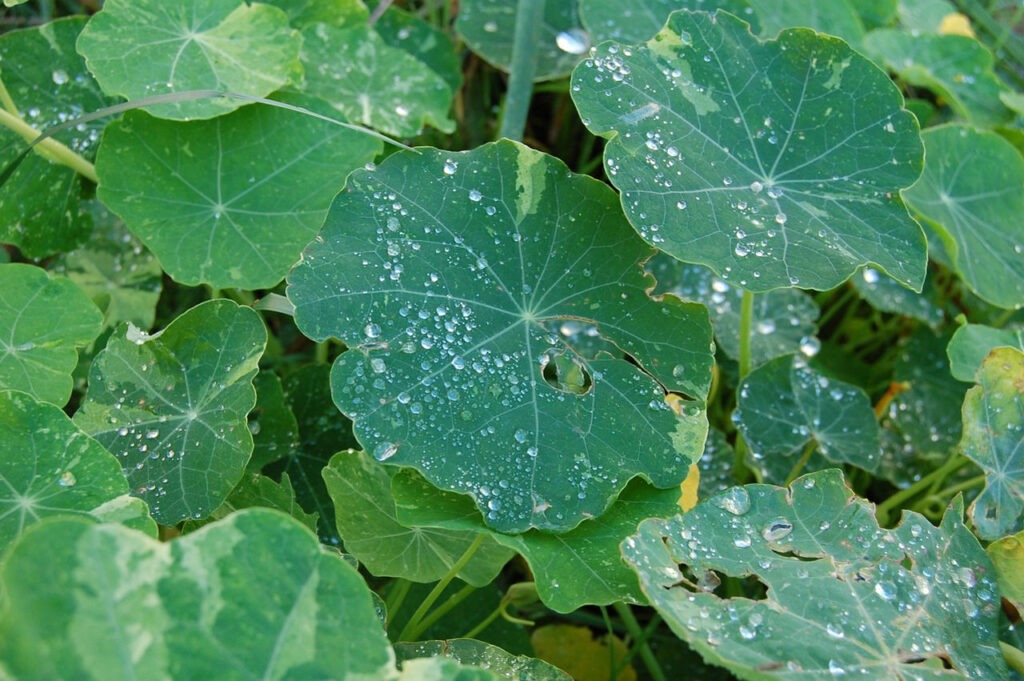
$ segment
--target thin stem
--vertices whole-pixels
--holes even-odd
[[[411,589],[412,583],[410,580],[402,579],[397,579],[392,585],[385,600],[386,613],[390,619],[398,612]]]
[[[667,681],[667,678],[658,661],[648,645],[643,631],[628,605],[617,601],[612,605],[635,642],[639,642],[639,653],[652,679],[656,681]]]
[[[1019,673],[1024,673],[1024,652],[1017,648],[1005,642],[1000,641],[1000,645],[1004,658],[1009,666]]]
[[[94,165],[65,145],[52,137],[48,137],[37,143],[37,151],[46,158],[66,166],[94,183],[98,183],[98,179]],[[19,117],[4,109],[0,109],[0,124],[10,129],[21,136],[31,144],[44,134],[27,124]]]
[[[420,626],[421,621],[433,605],[459,573],[465,567],[482,544],[485,535],[481,533],[477,535],[473,542],[459,560],[453,565],[449,571],[435,586],[416,610],[398,637],[398,641],[408,641],[413,631]]]
[[[329,354],[329,341],[323,341],[315,344],[314,355],[314,359],[317,364],[325,364],[328,362]]]
[[[379,4],[372,11],[368,19],[368,23],[371,25],[375,24],[389,7],[392,3],[392,0],[380,0]]]
[[[799,461],[795,464],[786,479],[783,486],[789,486],[799,475],[811,457],[817,446],[817,442],[815,440],[811,440],[806,446]]]
[[[10,95],[2,78],[0,78],[0,104],[11,114],[20,118],[20,114],[15,103]]]
[[[501,615],[503,606],[499,605],[482,621],[461,637],[470,639],[475,638],[484,631]]]
[[[646,627],[643,630],[640,637],[634,639],[627,653],[610,675],[612,679],[617,679],[619,674],[642,649],[661,623],[663,619],[655,612]]]
[[[982,485],[986,480],[986,476],[983,474],[971,478],[967,480],[937,492],[936,495],[944,498],[953,496],[960,492],[966,491]]]
[[[498,136],[514,140],[521,140],[525,129],[526,120],[532,94],[533,80],[536,68],[537,42],[544,10],[544,0],[518,0],[509,81],[501,123]]]
[[[940,467],[908,487],[892,495],[877,505],[876,510],[876,516],[882,525],[888,524],[890,514],[901,506],[905,501],[914,497],[921,493],[936,481],[943,479],[968,463],[970,460],[958,454],[954,454]]]
[[[411,639],[418,639],[427,629],[438,621],[456,607],[477,590],[477,588],[467,583],[464,587],[450,597],[443,603],[423,618],[420,624],[411,634]]]
[[[752,361],[751,354],[751,338],[753,325],[754,307],[754,292],[744,290],[741,302],[739,336],[739,384],[750,373]],[[734,478],[739,482],[743,482],[749,479],[750,472],[745,462],[747,450],[747,444],[737,428],[734,448],[735,452],[733,471]]]

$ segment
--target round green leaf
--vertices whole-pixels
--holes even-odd
[[[104,520],[119,508],[124,511],[123,520],[140,528],[155,529],[144,507],[127,502],[128,487],[118,463],[103,447],[76,427],[58,407],[35,400],[25,393],[2,391],[0,395],[0,524],[0,548],[4,548],[23,532],[27,526],[49,516],[65,514],[89,514]]]
[[[71,395],[73,386],[72,373],[78,361],[76,346],[88,345],[100,334],[104,317],[89,298],[72,282],[64,278],[51,278],[46,271],[28,264],[0,264],[0,349],[0,388],[24,391],[43,401],[64,405]]]
[[[579,17],[590,33],[594,44],[610,40],[628,43],[638,43],[646,41],[659,32],[672,12],[680,9],[713,11],[719,9],[727,11],[749,23],[754,33],[760,32],[758,18],[747,0],[580,0]]]
[[[282,11],[269,5],[232,0],[106,0],[101,11],[93,15],[78,39],[77,48],[105,92],[131,99],[192,90],[215,90],[259,97],[266,96],[297,77],[301,70],[298,58],[301,37],[288,24],[288,16]],[[147,109],[159,117],[179,119],[211,118],[242,107],[243,100],[225,97],[182,101],[151,106]]]
[[[9,674],[26,681],[60,679],[115,681],[134,679],[215,679],[229,681],[260,679],[395,679],[394,656],[378,620],[369,589],[358,572],[335,553],[323,550],[310,532],[295,520],[273,510],[245,510],[167,544],[119,527],[65,519],[41,524],[22,538],[0,566],[0,578],[7,598],[0,619],[0,655]]]
[[[992,350],[1001,347],[1010,347],[1024,352],[1024,331],[1017,329],[998,329],[979,324],[964,324],[952,335],[947,348],[951,373],[958,381],[973,382],[985,359]]]
[[[679,260],[707,265],[722,278],[753,292],[793,286],[825,290],[836,286],[863,264],[874,263],[900,282],[919,291],[925,275],[926,245],[923,233],[903,207],[897,190],[914,182],[922,166],[922,148],[915,119],[902,106],[901,94],[883,72],[840,40],[805,29],[785,29],[776,40],[761,42],[750,34],[745,23],[729,14],[676,12],[656,37],[637,48],[606,42],[573,72],[572,95],[589,130],[609,138],[604,155],[607,174],[621,192],[626,214],[642,237]]]
[[[239,480],[254,446],[245,418],[256,402],[252,381],[266,342],[266,331],[258,313],[225,300],[213,300],[185,312],[162,331],[151,336],[130,325],[119,327],[93,362],[85,400],[74,421],[119,458],[134,494],[148,502],[154,516],[161,524],[172,525],[183,519],[205,517],[221,504]]]
[[[988,302],[1007,308],[1024,305],[1024,225],[1019,218],[1024,212],[1024,158],[1011,144],[995,133],[957,125],[949,125],[930,129],[923,134],[927,156],[925,172],[916,184],[903,192],[908,205],[924,217],[940,236],[957,272],[972,291]]]
[[[849,463],[870,471],[876,470],[880,460],[880,432],[870,400],[860,388],[826,376],[810,368],[802,355],[777,358],[754,370],[740,383],[737,409],[732,417],[749,446],[754,463],[771,481],[783,481],[809,447],[814,448],[829,461]]]
[[[985,470],[986,486],[970,506],[970,514],[980,537],[991,540],[1021,531],[1024,526],[1024,390],[1024,353],[1015,348],[997,348],[988,355],[977,374],[978,385],[968,391],[963,404],[963,437],[960,444],[961,452]]]
[[[99,198],[116,213],[159,259],[166,272],[180,282],[191,285],[206,283],[216,288],[260,289],[274,287],[298,259],[303,247],[316,233],[329,205],[348,172],[372,159],[381,147],[379,142],[365,135],[317,119],[277,108],[254,105],[218,119],[185,123],[158,119],[141,112],[130,112],[107,129],[98,156]]]
[[[1008,679],[1008,673],[999,650],[997,634],[998,597],[992,565],[974,537],[961,521],[961,508],[949,509],[938,529],[916,513],[906,512],[902,524],[893,530],[880,529],[867,502],[854,496],[835,469],[798,478],[789,489],[765,485],[738,486],[673,519],[643,521],[637,534],[623,542],[623,554],[639,575],[643,591],[674,632],[708,661],[726,667],[741,678],[796,680],[814,678],[907,679]],[[761,581],[766,595],[756,599],[722,597],[713,592],[717,574]]]
[[[560,161],[513,142],[502,141],[458,154],[430,149],[394,154],[374,170],[355,171],[334,204],[323,230],[288,278],[298,327],[311,339],[340,338],[351,349],[338,357],[331,373],[334,402],[354,421],[356,437],[377,460],[417,468],[436,486],[472,495],[492,526],[507,533],[538,527],[564,531],[601,512],[633,476],[642,475],[660,488],[678,484],[702,449],[706,425],[703,412],[690,406],[678,417],[665,401],[666,389],[704,399],[712,366],[710,326],[703,308],[670,297],[658,302],[646,295],[653,283],[641,268],[652,253],[620,215],[613,192],[604,184],[569,172]],[[597,336],[608,348],[593,354],[575,338]]]

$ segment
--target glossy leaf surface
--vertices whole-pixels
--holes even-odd
[[[444,640],[423,641],[396,644],[395,649],[399,662],[420,657],[441,657],[450,658],[464,665],[483,667],[500,678],[512,681],[569,681],[570,677],[556,667],[536,658],[512,654],[494,645],[472,639],[450,639]]]
[[[1024,352],[1024,331],[1012,328],[998,329],[979,324],[964,324],[953,335],[947,348],[951,374],[960,381],[973,382],[985,359],[992,350],[1001,347],[1013,348]]]
[[[587,28],[595,45],[608,40],[630,43],[640,43],[649,39],[661,30],[671,12],[682,9],[712,11],[719,9],[725,10],[751,24],[753,33],[759,32],[759,23],[753,9],[746,0],[581,0],[579,9],[581,21]]]

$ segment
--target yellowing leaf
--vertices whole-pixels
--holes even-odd
[[[690,465],[688,477],[681,483],[680,487],[682,495],[678,503],[679,507],[684,511],[688,511],[696,505],[698,500],[698,488],[700,480],[700,470],[696,463]]]
[[[1024,531],[1015,535],[1005,537],[994,542],[987,547],[986,551],[996,568],[996,577],[999,587],[1000,595],[1008,600],[1020,611],[1024,611]]]
[[[571,675],[575,681],[607,681],[612,665],[618,666],[616,661],[622,660],[628,652],[625,644],[613,635],[595,639],[589,629],[582,626],[563,624],[556,624],[538,628],[531,637],[531,642],[538,657],[562,669]],[[616,676],[617,681],[636,681],[637,675],[631,665],[627,665]]]
[[[945,34],[960,35],[975,38],[976,36],[970,24],[969,18],[960,13],[950,13],[943,17],[938,30],[939,34]]]

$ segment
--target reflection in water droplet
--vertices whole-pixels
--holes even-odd
[[[872,268],[864,268],[862,272],[862,276],[865,283],[870,284],[875,284],[879,282],[880,276],[878,271]]]
[[[60,477],[58,481],[58,485],[62,487],[69,487],[74,486],[77,482],[76,477],[72,471],[68,470],[63,472]]]
[[[376,446],[373,452],[373,457],[379,461],[384,461],[392,457],[397,452],[398,446],[396,443],[387,442],[383,442]]]
[[[470,200],[475,202],[479,202],[482,198],[482,194],[480,191],[473,189],[475,190],[470,190],[469,195]]]
[[[815,337],[812,336],[802,337],[799,343],[799,349],[802,354],[808,358],[813,357],[820,351],[821,345],[820,341]]]
[[[777,542],[789,535],[793,529],[793,524],[784,518],[779,518],[769,523],[762,531],[762,535],[765,540],[770,543]]]
[[[443,168],[444,175],[452,175],[456,172],[458,167],[458,163],[449,159],[445,161]]]
[[[568,30],[558,33],[556,37],[556,44],[558,48],[567,53],[576,55],[585,53],[590,47],[591,42],[589,36],[586,32],[579,28],[574,27]]]
[[[751,503],[749,495],[746,489],[740,485],[732,488],[712,499],[712,503],[726,511],[734,515],[742,515],[748,512],[751,507]]]

